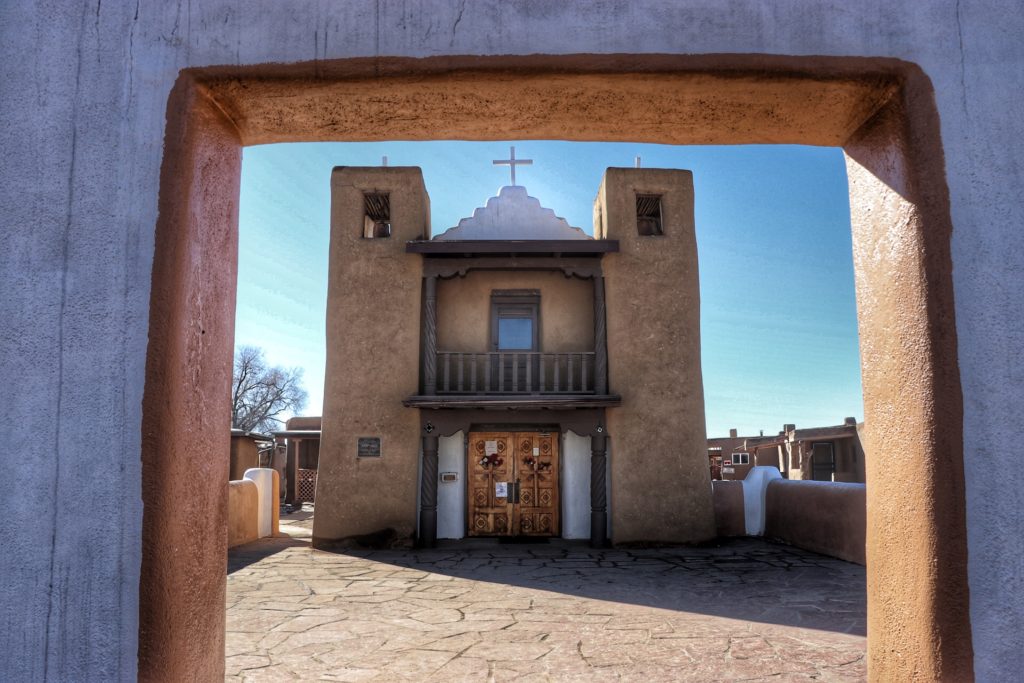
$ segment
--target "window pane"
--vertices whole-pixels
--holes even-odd
[[[533,321],[529,318],[498,318],[498,350],[532,350],[533,344]]]

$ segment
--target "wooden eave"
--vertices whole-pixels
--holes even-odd
[[[504,256],[523,254],[557,256],[601,256],[606,253],[619,252],[619,240],[414,240],[406,243],[406,252],[422,254],[426,256],[475,256],[479,255]]]

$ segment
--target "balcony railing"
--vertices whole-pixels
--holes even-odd
[[[594,372],[595,352],[546,353],[542,352],[510,352],[469,353],[441,351],[437,353],[436,394],[502,395],[513,394],[595,394]]]

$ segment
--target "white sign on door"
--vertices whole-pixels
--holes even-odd
[[[495,496],[498,498],[507,498],[507,482],[495,482]]]
[[[497,440],[486,440],[485,443],[485,455],[489,456],[491,455],[495,455],[498,453]]]

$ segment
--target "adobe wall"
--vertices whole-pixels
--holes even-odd
[[[228,507],[227,546],[230,548],[257,540],[259,536],[259,494],[257,484],[251,480],[245,480],[239,479],[230,481],[228,487]]]
[[[255,440],[247,436],[231,436],[229,475],[229,480],[241,480],[246,470],[260,466],[258,448]]]
[[[614,543],[646,541],[691,542],[712,538],[715,532],[708,461],[700,351],[700,309],[692,173],[680,170],[608,168],[595,201],[595,237],[618,240],[620,252],[607,254],[604,263],[609,379],[609,390],[622,396],[622,407],[607,409],[607,430],[616,451],[610,462],[612,539]],[[637,193],[661,195],[663,235],[642,237],[637,231]]]
[[[796,546],[863,565],[865,564],[866,502],[866,487],[862,484],[803,481],[788,481],[780,479],[768,483],[765,504],[765,537],[781,540]]]
[[[343,168],[335,168],[331,178],[331,231],[327,304],[325,385],[313,535],[313,546],[328,546],[336,541],[392,529],[399,539],[410,539],[415,532],[421,423],[417,411],[403,407],[402,400],[418,392],[419,376],[422,263],[420,255],[405,253],[405,242],[429,236],[429,202],[419,168]],[[388,192],[391,206],[391,237],[376,239],[363,239],[364,192]],[[361,437],[380,438],[381,457],[358,457],[356,444]]]
[[[438,330],[437,345],[438,351],[459,351],[480,353],[490,351],[491,291],[503,289],[540,289],[540,349],[545,352],[592,351],[594,334],[593,315],[593,286],[591,281],[565,277],[561,272],[532,271],[528,272],[470,271],[465,276],[439,281],[437,288]]]
[[[198,556],[223,562],[225,506],[210,513],[208,499],[226,475],[229,446],[220,415],[198,409],[224,395],[229,381],[234,244],[230,228],[237,205],[238,144],[268,141],[387,137],[481,138],[645,139],[662,142],[843,144],[873,107],[853,108],[879,86],[814,82],[822,74],[842,72],[829,57],[882,67],[896,59],[919,66],[934,92],[935,119],[929,134],[942,134],[939,154],[926,161],[950,223],[924,235],[948,246],[945,308],[931,311],[907,301],[912,319],[876,319],[879,332],[907,332],[907,353],[920,352],[921,318],[952,329],[955,291],[955,342],[943,364],[960,372],[953,384],[911,364],[880,368],[893,390],[865,381],[865,393],[882,392],[875,414],[899,422],[919,387],[955,404],[893,430],[892,441],[865,434],[870,453],[898,452],[923,424],[943,424],[954,432],[931,432],[910,460],[929,486],[908,506],[885,466],[866,472],[882,511],[878,534],[917,539],[920,526],[885,525],[902,512],[919,523],[934,514],[928,496],[966,501],[971,633],[956,633],[981,681],[1024,669],[1024,650],[1004,634],[1024,632],[1024,594],[1004,589],[1019,580],[1024,478],[1013,449],[1024,398],[1017,361],[1024,339],[1021,289],[1024,159],[1020,112],[1024,88],[1024,16],[997,3],[858,4],[797,0],[766,10],[758,0],[727,3],[651,0],[579,8],[545,3],[437,0],[408,4],[357,0],[330,9],[308,0],[248,12],[227,0],[146,4],[110,0],[93,4],[0,3],[0,142],[7,162],[0,168],[5,247],[0,253],[0,385],[20,389],[5,396],[2,465],[11,485],[4,503],[5,552],[0,559],[0,623],[17,624],[19,635],[0,654],[0,672],[9,680],[131,680],[136,672],[140,609],[182,627],[192,609],[218,604],[224,583],[189,575],[197,560],[142,575],[143,459],[155,480],[183,481],[195,471],[190,459],[223,453],[203,474],[212,487],[146,491],[146,515],[165,510],[171,527],[188,518]],[[558,88],[503,59],[504,72],[458,81],[428,124],[419,109],[366,81],[326,98],[322,77],[341,59],[360,57],[370,75],[404,69],[389,56],[458,61],[460,55],[534,55],[532,66],[553,64],[555,51],[586,56],[561,64]],[[183,111],[214,111],[233,100],[204,87],[168,103],[182,68],[300,63],[307,94],[260,99],[216,123],[192,119],[187,126],[213,137],[198,142],[176,128]],[[880,601],[872,611],[893,616],[894,643],[873,644],[879,623],[868,627],[873,678],[885,653],[919,654],[907,644],[936,638],[914,624],[932,624],[936,615]],[[684,64],[699,77],[660,80],[649,62],[621,78],[586,77],[607,87],[597,96],[573,73],[595,66],[625,69],[632,58],[594,56],[645,52],[662,64]],[[916,214],[911,210],[878,223],[892,228],[858,253],[883,260],[922,251],[900,231]],[[143,458],[142,400],[149,344],[162,359],[149,373],[175,432],[150,424]],[[941,672],[962,680],[971,674],[928,656],[889,673],[894,681]],[[932,261],[904,264],[888,275],[871,271],[869,258],[858,267],[858,278],[905,282],[936,267]],[[925,542],[879,547],[879,560],[908,557],[926,567],[930,543],[948,543],[924,533]],[[165,610],[145,588],[155,578],[189,587],[191,599]],[[222,679],[223,659],[189,652],[188,680]],[[279,82],[256,85],[233,80],[235,92],[286,94]],[[191,633],[208,650],[217,650],[216,619]],[[186,433],[195,449],[161,449],[169,433]],[[930,588],[903,597],[924,605],[949,602]],[[884,290],[872,288],[858,294],[862,317]],[[877,179],[899,164],[891,155],[870,166]],[[172,632],[146,631],[144,638],[175,647]],[[853,159],[850,176],[872,195],[870,176],[859,174]],[[156,234],[159,192],[165,196],[158,249]],[[926,575],[906,571],[896,562],[891,577]],[[854,200],[855,218],[874,208]],[[188,169],[204,169],[216,178],[206,182]],[[892,480],[895,493],[874,484]],[[962,575],[962,556],[951,564]]]
[[[713,488],[713,504],[715,523],[715,532],[717,537],[733,537],[746,535],[744,508],[743,485],[741,481],[733,481],[717,480],[712,482]]]

